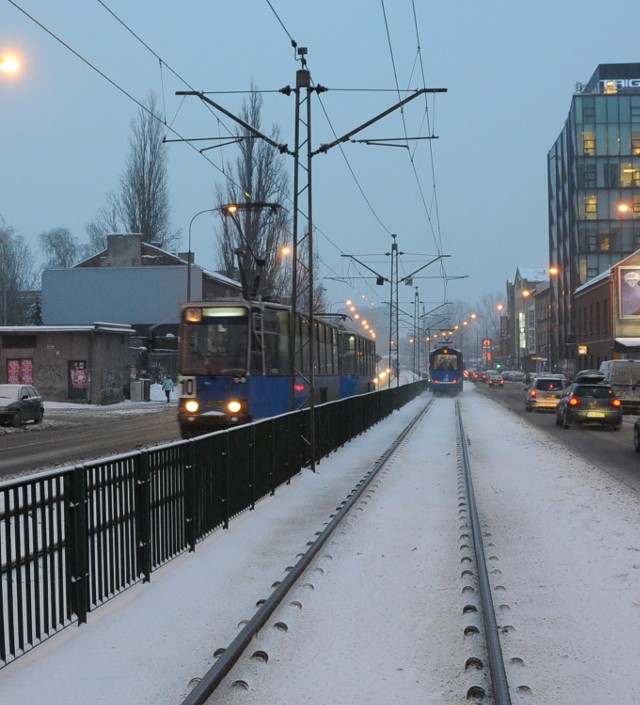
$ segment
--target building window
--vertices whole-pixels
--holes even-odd
[[[582,106],[582,116],[583,122],[595,122],[595,105],[593,100],[584,99]]]
[[[597,175],[595,162],[591,161],[578,167],[578,188],[596,188],[597,184]]]
[[[640,154],[640,132],[636,131],[632,131],[631,136],[631,153],[635,155]]]
[[[596,139],[594,131],[585,131],[582,133],[583,141],[583,154],[586,156],[595,156],[596,152]]]
[[[603,167],[603,180],[605,188],[615,188],[620,186],[619,178],[619,167],[617,163],[605,163]]]
[[[586,275],[586,279],[587,281],[597,276],[599,273],[598,267],[591,266],[587,266]]]
[[[597,195],[592,194],[590,195],[585,195],[584,200],[584,215],[585,219],[589,220],[593,220],[597,219],[597,208],[598,204]]]
[[[638,171],[631,162],[625,162],[621,164],[621,174],[620,178],[621,182],[621,186],[628,187],[638,185],[639,172]]]

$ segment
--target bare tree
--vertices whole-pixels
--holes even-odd
[[[34,257],[23,237],[15,235],[13,229],[5,223],[4,219],[0,215],[0,324],[5,325],[21,325],[25,323],[27,311],[30,303],[26,294],[34,288],[36,277],[34,273]]]
[[[217,256],[219,267],[228,276],[237,278],[239,266],[249,289],[249,294],[283,298],[289,295],[290,267],[287,260],[283,258],[282,249],[290,237],[288,212],[282,205],[288,194],[288,177],[276,149],[262,140],[256,138],[248,131],[244,131],[244,139],[240,144],[241,153],[235,164],[230,170],[230,177],[225,188],[216,188],[216,200],[219,205],[221,216],[221,224],[217,246]],[[240,116],[244,121],[259,130],[261,122],[262,97],[253,88],[251,94],[244,104]],[[274,141],[278,141],[278,128],[274,125],[271,136]],[[236,212],[231,214],[225,207],[230,204],[238,205]],[[258,291],[255,284],[259,277],[261,283]]]
[[[117,196],[111,191],[107,196],[107,205],[102,207],[92,222],[86,226],[86,231],[89,237],[89,244],[90,254],[95,254],[107,248],[107,235],[110,233],[116,233],[121,231],[121,220],[119,216],[120,208],[119,202]]]
[[[130,151],[120,182],[120,193],[109,193],[107,204],[86,228],[93,245],[106,245],[106,235],[111,232],[141,233],[145,242],[152,242],[167,250],[175,250],[180,240],[180,231],[171,229],[169,217],[169,198],[167,178],[167,148],[163,141],[164,126],[157,116],[158,105],[155,93],[150,91],[145,105],[139,109],[137,121],[132,122],[132,134],[129,141]]]
[[[76,238],[72,235],[70,230],[62,227],[58,227],[42,233],[38,236],[39,244],[44,256],[45,261],[44,268],[71,268],[80,258],[81,249]]]

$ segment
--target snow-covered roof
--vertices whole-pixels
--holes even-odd
[[[549,272],[548,268],[532,267],[518,267],[517,272],[522,280],[529,282],[539,282],[548,280],[549,276]]]

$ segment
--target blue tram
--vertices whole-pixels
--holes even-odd
[[[226,298],[209,301],[184,303],[181,307],[179,366],[178,378],[180,394],[178,419],[183,439],[291,411],[293,383],[294,409],[301,408],[309,402],[310,342],[314,341],[314,403],[321,403],[371,391],[375,388],[376,358],[374,341],[346,327],[326,320],[319,314],[314,318],[315,336],[311,337],[308,317],[298,313],[292,329],[290,307],[272,302]],[[291,371],[290,330],[295,330],[295,376]]]
[[[431,351],[429,355],[429,369],[431,381],[431,390],[435,396],[444,395],[457,395],[463,388],[463,375],[464,369],[463,356],[461,351],[445,344]]]

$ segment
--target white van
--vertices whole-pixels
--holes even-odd
[[[604,382],[611,385],[620,399],[625,413],[640,413],[640,360],[618,359],[601,362],[600,371],[604,376]]]

